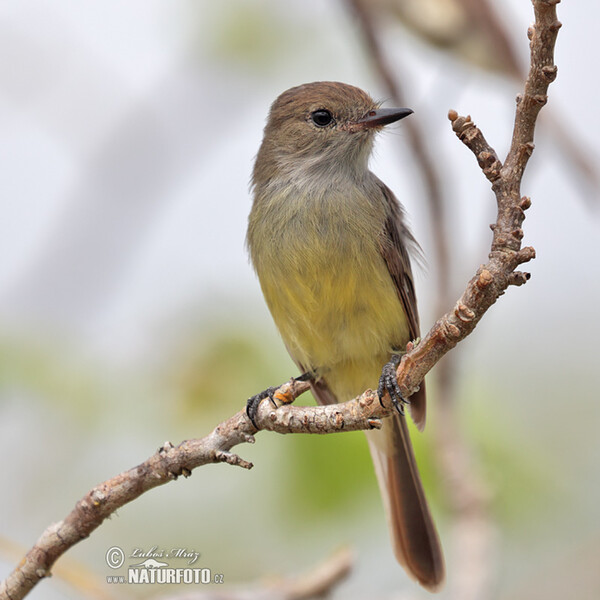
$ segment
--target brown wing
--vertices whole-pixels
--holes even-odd
[[[394,283],[400,300],[407,317],[411,340],[418,338],[420,334],[419,319],[409,253],[409,248],[416,253],[420,252],[420,248],[405,223],[402,208],[391,190],[382,182],[377,180],[387,202],[388,215],[381,235],[380,244],[381,253]],[[418,429],[423,430],[426,418],[426,404],[425,383],[422,382],[419,390],[410,397],[410,409],[411,415]],[[401,351],[408,340],[398,340]]]

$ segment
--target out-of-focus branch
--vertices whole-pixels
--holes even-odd
[[[405,120],[404,126],[413,155],[421,174],[425,189],[425,195],[431,216],[432,238],[437,269],[437,286],[435,315],[442,314],[451,301],[449,276],[451,272],[449,244],[446,226],[445,204],[443,194],[442,177],[440,173],[440,163],[433,160],[433,155],[427,148],[427,137],[421,128],[419,119]],[[388,64],[371,6],[364,0],[346,0],[347,4],[355,16],[362,32],[367,53],[386,91],[397,106],[405,106],[407,103],[399,81],[397,66],[393,72]]]
[[[402,23],[409,31],[448,55],[452,55],[460,61],[510,78],[519,85],[526,76],[525,66],[520,59],[520,53],[508,28],[511,21],[509,7],[494,0],[428,0],[425,7],[420,0],[369,0],[368,4],[371,11],[379,14],[384,22],[394,21]],[[597,156],[573,130],[566,113],[555,106],[553,111],[544,112],[543,118],[547,130],[555,140],[554,146],[564,159],[561,164],[572,170],[572,179],[581,189],[581,197],[595,208],[598,202],[599,178]]]
[[[516,51],[504,25],[496,13],[498,8],[495,3],[489,0],[457,0],[482,31],[494,54],[502,64],[506,73],[517,81],[521,81],[525,74],[518,60]],[[556,110],[544,114],[545,122],[555,138],[557,147],[570,163],[583,177],[575,178],[579,185],[583,183],[590,183],[597,195],[599,183],[598,178],[597,165],[591,152],[575,135],[562,116],[558,118]],[[583,198],[591,202],[586,194]]]
[[[292,578],[285,578],[270,579],[250,588],[231,589],[223,591],[196,592],[174,596],[164,600],[306,600],[323,598],[329,594],[333,588],[349,575],[353,567],[354,559],[352,552],[347,549],[342,549],[331,556],[308,572]]]

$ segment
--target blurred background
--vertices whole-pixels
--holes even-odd
[[[50,523],[62,519],[90,487],[146,459],[164,442],[200,437],[245,405],[246,397],[296,374],[268,314],[244,248],[251,168],[271,101],[287,87],[314,80],[344,80],[393,105],[393,93],[380,68],[385,65],[415,116],[381,135],[371,167],[404,202],[429,265],[416,271],[423,329],[450,307],[487,254],[495,212],[494,198],[472,155],[455,137],[446,116],[449,108],[471,115],[503,159],[509,145],[515,99],[528,63],[527,27],[534,20],[530,2],[509,0],[490,13],[488,3],[454,0],[346,2],[330,0],[193,2],[189,0],[23,1],[0,3],[0,437],[2,441],[0,512],[0,577],[4,577]],[[600,151],[597,77],[589,70],[598,54],[594,41],[600,4],[567,2],[557,7],[563,24],[555,53],[559,71],[521,190],[534,202],[526,217],[524,244],[535,246],[538,258],[526,267],[533,275],[526,287],[509,289],[452,357],[448,387],[431,373],[429,427],[412,438],[446,551],[448,583],[440,598],[518,599],[597,598],[600,592],[600,421],[598,352],[600,283],[596,165]],[[343,545],[353,547],[357,559],[351,576],[335,591],[334,598],[427,598],[395,563],[364,437],[361,433],[321,437],[260,435],[253,446],[239,447],[240,455],[256,464],[251,472],[222,465],[203,467],[190,478],[155,489],[128,505],[58,562],[54,576],[32,591],[32,599],[164,597],[161,586],[107,586],[106,549],[187,548],[202,552],[201,565],[223,575],[227,585],[246,587],[269,575],[290,576],[310,569]],[[431,211],[431,189],[414,145],[420,143],[435,168],[444,217]],[[368,34],[372,31],[383,59],[377,62]],[[447,232],[446,248],[439,249],[440,230]]]

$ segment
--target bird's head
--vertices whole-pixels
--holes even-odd
[[[347,84],[336,82],[314,82],[291,88],[280,95],[272,105],[254,172],[254,183],[266,182],[275,176],[284,177],[290,173],[307,178],[319,172],[335,173],[341,170],[356,174],[367,171],[368,158],[371,152],[374,134],[384,126],[404,118],[414,111],[406,108],[383,108],[361,89]]]

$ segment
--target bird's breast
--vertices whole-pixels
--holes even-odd
[[[248,244],[267,304],[292,357],[306,368],[332,368],[333,363],[359,363],[376,359],[378,365],[397,342],[407,336],[406,320],[395,288],[379,249],[379,239],[385,219],[385,209],[354,191],[343,194],[331,194],[325,198],[290,197],[281,200],[278,207],[263,206],[261,218],[251,215],[248,236]]]

